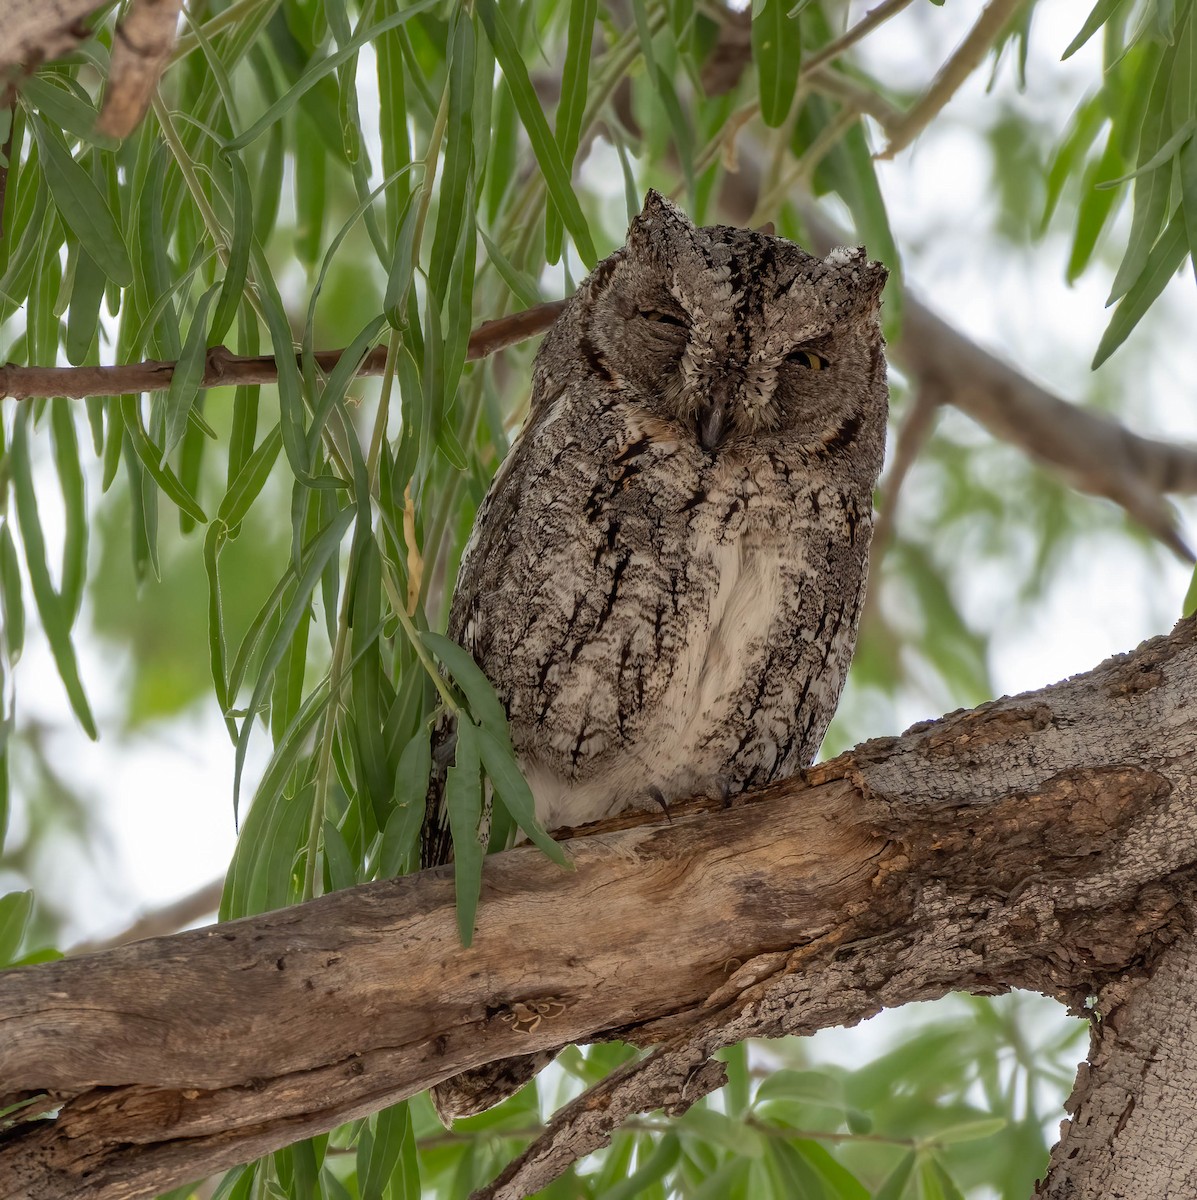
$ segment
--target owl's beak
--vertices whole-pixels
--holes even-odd
[[[708,452],[714,452],[723,440],[728,424],[728,413],[730,405],[730,396],[715,392],[700,410],[698,418],[698,433],[701,446]]]

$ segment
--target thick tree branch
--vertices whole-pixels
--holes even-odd
[[[984,994],[1031,987],[1080,1009],[1089,997],[1149,976],[1165,947],[1186,944],[1197,864],[1197,629],[1190,623],[1065,684],[916,726],[901,737],[876,741],[729,808],[694,801],[662,828],[635,814],[568,842],[573,871],[561,871],[529,847],[488,859],[475,945],[457,944],[451,868],[366,886],[276,913],[0,975],[0,1104],[46,1095],[26,1111],[56,1115],[18,1124],[0,1140],[0,1197],[132,1197],[154,1194],[386,1105],[474,1064],[571,1041],[615,1037],[662,1048],[562,1114],[488,1195],[519,1196],[607,1137],[623,1116],[649,1104],[680,1108],[719,1082],[708,1055],[730,1041],[850,1024],[882,1008],[963,988]],[[1142,1119],[1173,1128],[1188,1110],[1145,1094]],[[511,1019],[533,1000],[549,1010],[538,1024]]]

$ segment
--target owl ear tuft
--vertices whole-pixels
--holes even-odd
[[[834,269],[850,290],[855,302],[853,308],[862,314],[874,311],[879,307],[881,294],[888,278],[888,270],[881,262],[869,260],[864,247],[849,248],[845,247],[835,247],[828,256],[826,262]]]
[[[651,187],[647,192],[642,210],[632,221],[629,227],[628,238],[629,243],[657,237],[665,230],[671,227],[689,230],[693,228],[693,223],[683,211],[665,196]]]

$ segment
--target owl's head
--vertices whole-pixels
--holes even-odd
[[[577,317],[583,355],[590,369],[626,403],[637,405],[656,418],[671,422],[710,455],[733,452],[737,446],[775,438],[818,455],[844,451],[865,432],[872,443],[883,435],[887,395],[878,314],[886,270],[859,250],[836,250],[826,260],[812,256],[793,243],[766,233],[724,226],[699,227],[657,191],[649,192],[642,212],[631,222],[626,245],[598,266],[580,289]]]

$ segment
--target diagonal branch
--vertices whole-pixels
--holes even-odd
[[[107,88],[97,126],[99,132],[122,139],[132,132],[145,114],[173,50],[182,0],[134,0],[123,19],[115,28]]]
[[[0,975],[0,1107],[33,1099],[0,1140],[0,1198],[123,1200],[153,1195],[376,1110],[474,1065],[575,1041],[613,1037],[661,1048],[556,1116],[526,1154],[483,1196],[513,1198],[543,1184],[644,1105],[680,1109],[720,1082],[709,1054],[731,1041],[851,1024],[885,1007],[965,989],[987,994],[1024,986],[1082,1008],[1089,996],[1124,1009],[1139,980],[1150,980],[1164,948],[1189,946],[1197,846],[1197,629],[1190,623],[1067,683],[912,727],[735,803],[692,801],[662,827],[635,814],[567,841],[573,871],[561,871],[530,847],[487,860],[475,944],[464,950],[457,940],[451,867],[351,889],[282,911]],[[1168,1068],[1180,1049],[1143,1035],[1133,1042],[1127,1085],[1142,1120],[1166,1137],[1190,1119],[1171,1093],[1142,1086],[1146,1052]],[[1191,1007],[1173,1003],[1174,1042],[1192,1044]],[[1187,1194],[1166,1158],[1156,1165],[1159,1195]],[[534,1027],[509,1019],[516,1007],[540,1000],[551,1014]],[[1072,1166],[1076,1194],[1111,1194],[1088,1186]]]

